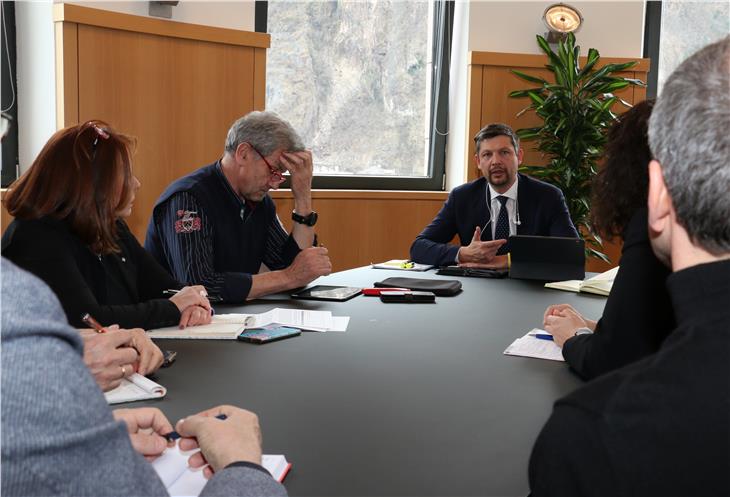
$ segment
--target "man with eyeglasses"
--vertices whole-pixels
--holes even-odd
[[[324,247],[315,247],[314,227],[318,215],[312,208],[311,188],[313,171],[311,152],[305,149],[300,138],[292,126],[274,113],[255,111],[235,121],[228,132],[223,158],[173,182],[157,200],[147,231],[145,247],[178,280],[206,286],[210,295],[221,297],[223,302],[235,303],[306,285],[316,278],[331,273],[331,262]],[[289,172],[294,200],[293,230],[287,233],[277,215],[274,202],[268,194],[269,190],[278,188],[284,180],[284,172]]]

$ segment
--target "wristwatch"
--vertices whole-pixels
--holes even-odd
[[[305,216],[300,215],[296,211],[292,211],[292,220],[300,224],[303,224],[310,227],[315,225],[318,219],[318,214],[313,210],[309,215]]]
[[[593,333],[593,331],[586,327],[583,327],[579,328],[575,331],[574,336],[578,336],[582,335],[591,334]]]

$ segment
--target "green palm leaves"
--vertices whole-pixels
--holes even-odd
[[[635,62],[599,66],[600,54],[594,48],[589,49],[584,66],[580,66],[580,46],[576,45],[574,36],[571,32],[558,46],[556,53],[542,36],[537,35],[537,42],[548,58],[547,68],[554,74],[554,83],[516,70],[510,71],[522,79],[533,84],[532,88],[512,92],[508,95],[513,98],[529,98],[530,104],[517,115],[533,110],[543,122],[541,126],[521,129],[516,132],[522,140],[535,140],[537,148],[550,161],[546,167],[529,165],[523,167],[530,175],[544,180],[561,188],[566,197],[571,217],[581,233],[586,236],[586,247],[587,255],[609,261],[601,251],[602,242],[590,224],[590,197],[591,181],[596,172],[606,139],[606,132],[616,119],[612,108],[617,101],[628,108],[632,105],[616,96],[615,92],[633,85],[645,86],[642,81],[614,75],[635,66]]]

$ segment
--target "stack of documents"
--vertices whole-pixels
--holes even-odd
[[[536,335],[549,335],[549,333],[540,329],[533,329],[522,337],[514,341],[503,353],[507,355],[528,357],[565,362],[562,353],[562,349],[551,340],[539,339]]]
[[[164,453],[152,462],[152,466],[162,481],[170,496],[198,496],[201,492],[207,481],[204,476],[202,468],[193,469],[188,466],[188,458],[199,450],[181,452],[177,443],[174,447],[167,448]],[[262,455],[262,465],[277,481],[282,482],[291,466],[283,455]]]
[[[550,288],[575,292],[583,292],[592,293],[605,296],[609,295],[619,267],[618,266],[610,270],[583,281],[579,280],[570,280],[548,283],[544,284],[546,288]]]
[[[258,328],[274,324],[309,331],[325,332],[330,331],[346,331],[349,321],[349,316],[340,317],[332,316],[330,311],[317,311],[293,309],[276,308],[262,314],[222,314],[213,316],[211,324],[206,325],[188,327],[181,331],[177,326],[148,330],[148,337],[155,339],[234,339],[245,329]]]
[[[396,259],[377,264],[372,264],[371,268],[380,269],[391,269],[409,271],[416,271],[418,272],[425,271],[434,267],[433,265],[421,264],[417,263],[407,260],[402,260]]]

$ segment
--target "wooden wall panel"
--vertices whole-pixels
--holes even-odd
[[[328,248],[335,272],[346,269],[397,258],[408,258],[410,246],[414,239],[435,216],[448,195],[442,192],[356,192],[314,191],[313,196],[314,208],[320,215],[316,228],[319,242]],[[287,229],[291,229],[291,214],[293,207],[293,199],[290,191],[283,190],[271,193],[277,204],[277,213]]]
[[[503,122],[516,129],[541,125],[541,120],[531,111],[517,117],[517,113],[530,104],[529,99],[514,99],[508,97],[509,92],[530,87],[531,83],[524,81],[511,73],[509,69],[516,69],[529,74],[551,80],[551,73],[544,67],[547,62],[547,57],[539,55],[513,54],[483,52],[472,52],[468,72],[469,97],[468,132],[466,147],[469,167],[467,175],[469,180],[475,179],[480,173],[474,163],[473,154],[473,136],[485,125],[494,122]],[[614,266],[619,258],[621,245],[619,240],[605,243],[604,252],[611,258],[612,264],[608,264],[590,258],[586,267],[588,271],[604,271]],[[524,164],[533,165],[543,165],[548,162],[536,149],[532,141],[523,143],[525,151]],[[616,93],[622,98],[630,103],[640,102],[646,98],[646,88],[630,87]],[[624,77],[637,78],[645,81],[649,68],[649,59],[637,59],[638,64],[630,71],[618,73]],[[611,63],[622,63],[633,59],[620,59],[603,57],[599,66]],[[626,108],[620,104],[615,104],[614,112],[623,112]]]
[[[270,45],[270,35],[196,25],[96,10],[69,4],[57,4],[55,10],[58,68],[57,82],[59,127],[94,119],[104,120],[120,131],[138,138],[134,172],[142,183],[129,224],[135,235],[142,241],[155,199],[173,180],[219,158],[222,154],[227,130],[235,119],[264,105],[266,48]]]
[[[222,154],[226,132],[234,120],[254,109],[253,90],[253,48],[224,45],[88,26],[79,26],[79,122],[97,118],[108,121],[114,128],[139,138],[134,170],[142,185],[129,223],[136,236],[142,237],[155,199],[172,180],[216,159]]]

